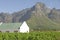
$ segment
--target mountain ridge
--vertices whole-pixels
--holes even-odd
[[[33,6],[33,7],[21,10],[22,11],[15,12],[12,14],[5,13],[4,15],[4,13],[0,13],[0,21],[4,22],[5,23],[16,23],[20,22],[27,21],[27,23],[29,26],[29,28],[30,26],[32,30],[33,29],[37,30],[35,29],[42,30],[60,30],[60,9],[54,9],[56,8],[51,9],[47,7],[46,6],[44,3],[38,2],[38,3]]]

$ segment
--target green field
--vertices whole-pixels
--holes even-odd
[[[16,32],[12,33],[5,32],[5,33],[0,32],[0,40],[60,40],[60,32],[36,32],[24,33],[20,33]]]

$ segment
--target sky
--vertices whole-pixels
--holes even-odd
[[[26,8],[30,8],[38,2],[40,2],[44,3],[47,7],[51,8],[55,8],[60,9],[60,0],[0,0],[0,12],[7,12],[11,13],[15,12],[20,11]]]

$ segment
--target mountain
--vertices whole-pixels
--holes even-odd
[[[20,11],[12,13],[13,14],[4,13],[0,13],[0,21],[4,22],[5,23],[10,23],[8,22],[12,23],[16,23],[20,22],[27,21],[27,23],[31,29],[38,30],[60,30],[60,9],[54,9],[56,8],[51,9],[47,7],[44,3],[39,2],[37,3],[33,6],[34,7],[24,9]]]
[[[26,21],[28,22],[29,25],[31,28],[34,28],[36,30],[37,28],[39,30],[41,29],[41,30],[50,30],[51,29],[51,30],[59,30],[60,28],[58,23],[54,22],[54,20],[52,21],[52,19],[51,18],[53,17],[51,16],[51,18],[49,16],[50,13],[50,14],[52,9],[50,9],[46,7],[45,4],[42,3],[37,3],[35,6],[32,7],[33,11],[32,11],[32,14],[30,19]],[[33,8],[34,8],[34,9]],[[52,14],[51,15],[52,15]]]
[[[48,15],[49,18],[53,21],[57,23],[60,23],[60,9],[57,9],[53,8]]]
[[[12,22],[12,15],[8,13],[2,13],[4,12],[0,13],[0,22],[9,23],[7,22]]]

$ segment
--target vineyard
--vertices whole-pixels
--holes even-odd
[[[60,32],[36,32],[24,33],[20,33],[16,32],[12,33],[6,32],[4,33],[0,32],[0,40],[60,40]]]

